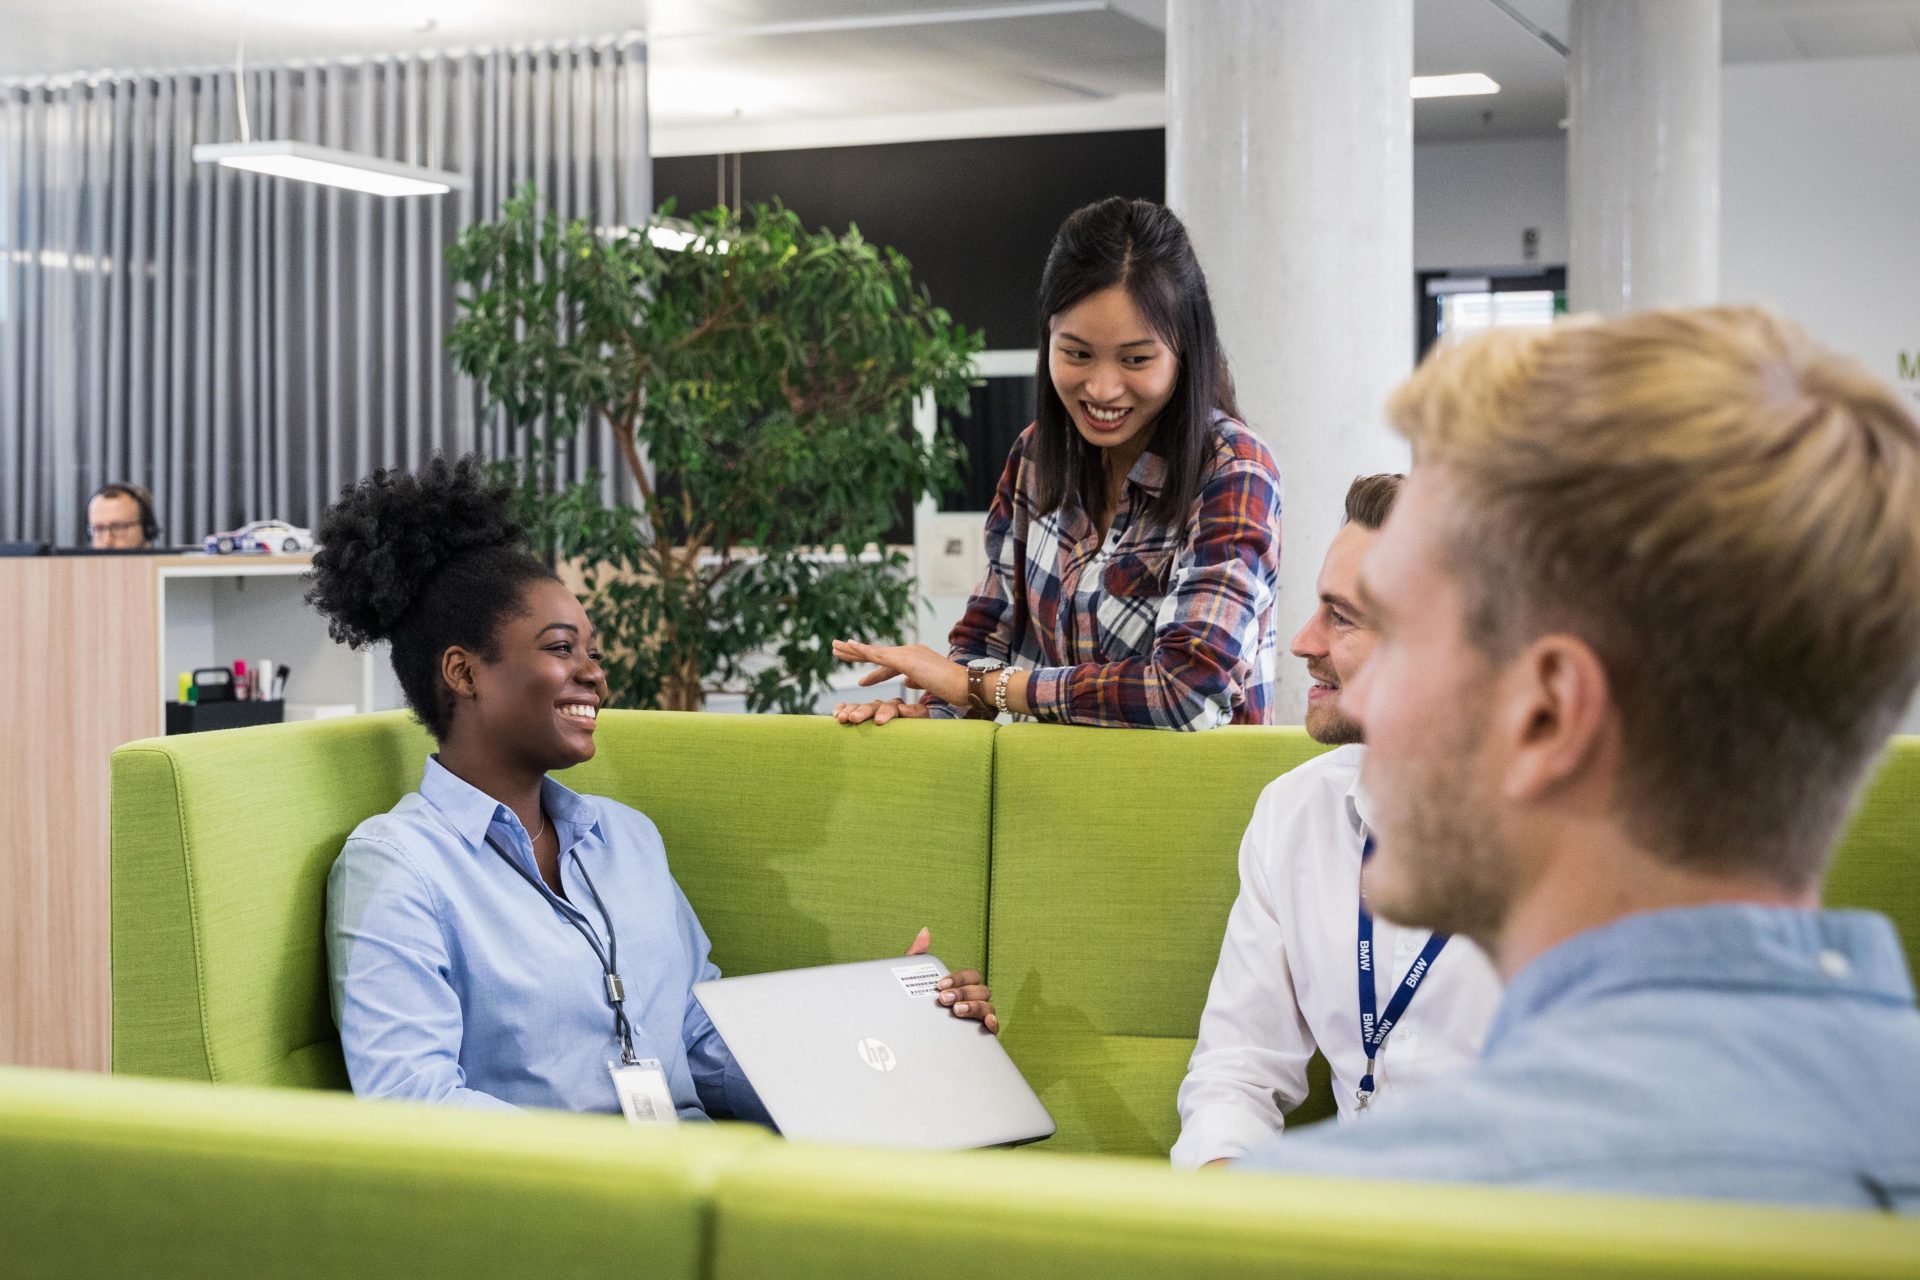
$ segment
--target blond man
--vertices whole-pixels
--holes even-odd
[[[1341,699],[1368,742],[1364,774],[1378,846],[1363,879],[1376,914],[1476,940],[1509,984],[1477,1064],[1372,1123],[1261,1146],[1244,1163],[1285,1170],[1920,1210],[1920,1013],[1895,930],[1878,914],[1818,909],[1823,871],[1860,786],[1920,678],[1920,426],[1887,388],[1766,312],[1732,308],[1652,313],[1525,334],[1499,333],[1435,354],[1394,396],[1389,413],[1416,456],[1398,504],[1361,566],[1360,592],[1380,637]]]

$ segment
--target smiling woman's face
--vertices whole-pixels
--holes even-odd
[[[476,738],[545,772],[565,768],[592,758],[597,711],[607,699],[607,686],[592,625],[576,597],[561,583],[543,578],[525,586],[520,611],[502,621],[495,636],[496,659],[471,662],[473,697],[459,707],[455,715],[475,717]]]
[[[1174,351],[1160,338],[1122,287],[1115,285],[1094,293],[1054,317],[1051,325],[1049,365],[1052,384],[1080,435],[1095,446],[1136,453],[1145,447],[1159,414],[1169,402],[1178,380],[1179,363]]]

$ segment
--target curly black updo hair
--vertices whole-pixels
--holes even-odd
[[[438,741],[444,739],[452,724],[453,696],[441,677],[441,657],[449,647],[460,646],[494,661],[499,624],[520,612],[527,584],[542,579],[558,580],[552,570],[529,553],[513,516],[511,488],[488,481],[471,454],[453,462],[437,456],[416,474],[384,469],[345,489],[321,520],[306,601],[326,616],[331,637],[356,649],[381,641],[390,641],[393,666],[411,711]]]

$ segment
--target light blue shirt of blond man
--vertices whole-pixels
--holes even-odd
[[[509,809],[429,759],[418,791],[356,828],[329,874],[327,934],[333,1011],[355,1094],[498,1109],[533,1107],[609,1112],[620,1110],[608,1068],[622,1053],[599,959],[571,920],[591,930],[604,950],[614,943],[637,1057],[659,1060],[679,1117],[696,1121],[714,1114],[766,1122],[765,1110],[691,991],[692,983],[720,976],[709,958],[709,940],[670,873],[661,836],[644,814],[606,798],[580,795],[549,778],[543,784],[543,805],[560,838],[562,898],[540,882],[527,832]]]
[[[1531,961],[1510,983],[1484,1043],[1480,1062],[1360,1124],[1304,1130],[1254,1150],[1237,1168],[1364,1177],[1477,1182],[1639,1195],[1722,1198],[1920,1214],[1920,1015],[1905,958],[1891,922],[1873,913],[1717,905],[1635,914],[1575,936]]]

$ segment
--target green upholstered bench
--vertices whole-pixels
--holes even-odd
[[[400,715],[136,743],[114,756],[114,1059],[117,1072],[185,1077],[194,1084],[0,1070],[0,1194],[10,1203],[0,1268],[8,1276],[447,1274],[468,1277],[523,1274],[878,1277],[1203,1275],[1384,1278],[1426,1276],[1909,1277],[1920,1254],[1920,1224],[1767,1208],[1173,1172],[1145,1161],[1060,1152],[1162,1157],[1175,1131],[1173,1101],[1232,897],[1239,832],[1262,785],[1316,750],[1296,729],[1221,730],[1198,736],[915,722],[850,730],[825,720],[607,713],[600,757],[567,781],[629,802],[653,815],[723,966],[735,972],[887,954],[924,923],[951,964],[986,963],[1006,1017],[1008,1046],[1060,1120],[1061,1135],[1036,1152],[920,1156],[785,1144],[725,1125],[638,1134],[604,1117],[480,1115],[229,1083],[340,1087],[344,1074],[327,1009],[321,923],[324,875],[350,828],[414,786],[428,742]],[[1901,740],[1880,772],[1840,854],[1829,897],[1892,914],[1911,956],[1920,955],[1920,895],[1909,852],[1920,817],[1920,742]]]
[[[742,1125],[635,1129],[601,1118],[547,1113],[501,1114],[357,1101],[336,1093],[0,1069],[0,1193],[8,1212],[0,1237],[0,1272],[13,1280],[89,1280],[144,1275],[224,1280],[398,1275],[466,1280],[524,1276],[739,1280],[952,1280],[988,1275],[1082,1278],[1187,1276],[1375,1280],[1456,1277],[1610,1276],[1628,1280],[1908,1278],[1920,1253],[1920,1223],[1773,1208],[1553,1195],[1528,1192],[1171,1171],[1136,1160],[1012,1152],[931,1156],[786,1144]]]
[[[744,972],[872,957],[899,950],[921,924],[932,927],[936,952],[955,967],[984,963],[1004,1017],[1006,1043],[1060,1124],[1048,1149],[1164,1157],[1178,1129],[1174,1105],[1234,892],[1239,835],[1263,785],[1320,749],[1295,728],[1232,728],[1196,735],[913,721],[848,729],[826,718],[606,712],[597,757],[565,781],[645,810],[661,828],[674,871],[707,928],[723,971]],[[429,740],[403,714],[395,714],[144,741],[116,751],[113,764],[113,1056],[115,1071],[234,1083],[344,1087],[345,1080],[326,995],[322,918],[325,874],[352,826],[415,787]],[[1898,739],[1868,793],[1829,881],[1832,902],[1878,908],[1895,918],[1910,958],[1920,957],[1920,888],[1912,852],[1920,825],[1920,739]]]

